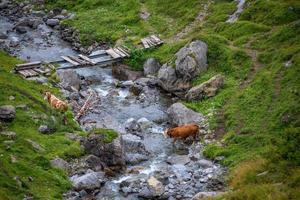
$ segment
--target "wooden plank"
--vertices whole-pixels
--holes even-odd
[[[24,77],[26,78],[27,76],[27,72],[25,70],[21,70],[17,72],[19,73]]]
[[[70,58],[74,61],[82,65],[84,65],[89,64],[84,60],[82,60],[74,56],[69,56],[69,58]]]
[[[70,57],[65,56],[61,56],[61,58],[62,58],[68,62],[76,66],[80,65],[79,64],[79,63],[76,62],[69,58]]]
[[[18,64],[17,63],[16,68],[20,68],[25,67],[33,66],[41,64],[41,61],[38,61],[29,63]]]
[[[142,39],[141,40],[143,45],[146,49],[150,47],[144,38]]]
[[[81,54],[78,55],[78,56],[87,62],[93,65],[97,64],[95,63],[97,62],[95,62],[86,56],[85,56]]]
[[[112,49],[123,58],[126,57],[126,54],[125,54],[116,48]]]
[[[30,70],[26,70],[29,72],[30,76],[30,77],[37,76],[40,74],[32,69],[28,69]]]
[[[128,57],[130,56],[128,52],[120,47],[118,47],[116,48]]]
[[[157,45],[153,42],[152,42],[150,38],[146,38],[146,40],[150,47],[155,46]]]
[[[106,50],[107,53],[108,54],[114,58],[115,59],[120,58],[120,55],[116,53],[113,49],[110,49]]]
[[[152,38],[156,41],[158,42],[156,43],[162,44],[164,42],[162,40],[155,35],[151,35],[151,39]]]

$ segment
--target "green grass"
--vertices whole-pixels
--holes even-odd
[[[112,141],[118,137],[118,133],[115,131],[111,129],[95,128],[97,129],[93,129],[89,131],[89,134],[100,134],[104,136],[103,138],[103,142],[107,143],[111,143]]]
[[[55,169],[50,166],[50,160],[57,156],[67,159],[80,156],[82,151],[78,142],[71,141],[64,137],[65,132],[77,132],[80,130],[77,124],[72,120],[72,113],[67,113],[68,120],[69,124],[66,126],[62,124],[63,116],[58,112],[50,108],[40,92],[47,90],[59,95],[58,90],[54,88],[50,88],[33,82],[27,81],[17,75],[10,73],[13,66],[20,61],[0,51],[0,105],[4,105],[8,104],[16,106],[26,104],[26,109],[20,108],[16,108],[16,118],[12,123],[2,124],[2,129],[17,132],[16,140],[9,145],[6,141],[9,139],[0,136],[0,195],[1,199],[21,199],[26,195],[32,196],[36,199],[62,199],[62,193],[71,187],[67,177],[66,173],[58,169]],[[38,132],[39,125],[47,123],[56,131],[50,135],[44,135]],[[37,151],[25,140],[29,139],[41,145],[44,151]],[[22,187],[18,186],[15,177],[19,177]],[[16,157],[17,163],[11,163],[11,156]],[[8,100],[9,96],[14,96],[16,100]],[[54,116],[55,120],[51,122],[51,116]],[[28,177],[32,177],[34,181],[30,181]]]
[[[245,9],[236,23],[230,24],[225,22],[230,14],[236,10],[236,3],[231,0],[214,0],[209,9],[209,15],[201,26],[197,26],[181,40],[175,42],[170,39],[193,20],[202,9],[206,0],[199,1],[193,0],[162,1],[154,0],[115,0],[111,1],[105,0],[48,0],[46,4],[50,7],[62,6],[76,13],[76,18],[63,22],[78,29],[80,33],[82,42],[89,44],[95,40],[107,42],[112,45],[122,43],[136,45],[141,38],[150,34],[155,33],[168,42],[158,48],[132,52],[132,58],[125,61],[135,70],[141,70],[144,60],[151,57],[157,58],[162,64],[168,62],[172,63],[175,59],[174,54],[187,43],[199,39],[205,41],[208,45],[208,59],[209,69],[193,81],[194,86],[200,84],[217,74],[225,75],[225,84],[215,97],[193,102],[183,102],[189,107],[208,116],[211,130],[216,128],[221,119],[225,126],[224,135],[216,142],[206,147],[204,155],[212,159],[218,156],[224,156],[223,164],[229,167],[228,187],[232,190],[219,199],[232,199],[236,200],[253,199],[299,199],[300,193],[299,147],[300,107],[299,97],[300,79],[300,2],[296,0],[248,0]],[[247,49],[255,50],[261,67],[254,73],[251,69],[255,63]],[[148,10],[152,16],[146,21],[140,20],[138,14],[142,8]],[[284,67],[287,62],[291,63],[289,67]],[[264,175],[256,176],[263,172],[268,172]],[[218,119],[216,114],[224,116]],[[250,77],[250,81],[244,82]]]

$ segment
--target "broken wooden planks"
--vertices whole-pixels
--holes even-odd
[[[61,58],[62,58],[73,65],[76,66],[81,65],[79,63],[71,59],[70,57],[66,56],[61,56]]]
[[[107,55],[108,54],[115,59],[128,57],[130,56],[128,51],[126,49],[119,47],[115,47],[117,48],[113,48],[106,50]]]
[[[98,64],[92,60],[88,57],[81,54],[77,55],[82,59],[89,63],[89,64],[93,65]]]
[[[160,38],[155,35],[151,35],[151,36],[144,38],[141,39],[141,41],[144,47],[145,48],[147,49],[153,47],[163,44],[163,42]]]
[[[37,62],[25,63],[21,64],[17,64],[14,69],[17,71],[25,69],[30,69],[35,68],[41,64],[43,62],[38,61]]]

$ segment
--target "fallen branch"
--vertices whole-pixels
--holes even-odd
[[[96,95],[94,94],[96,93],[92,92],[91,93],[81,108],[77,114],[75,118],[75,119],[77,122],[80,118],[81,117],[86,113],[86,111],[90,109],[98,100],[96,100],[92,101],[94,96]]]

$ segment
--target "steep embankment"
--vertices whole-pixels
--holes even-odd
[[[0,51],[0,105],[13,105],[16,109],[16,116],[12,123],[0,123],[0,187],[0,199],[21,199],[33,196],[39,199],[62,199],[62,193],[72,186],[67,179],[67,174],[61,170],[51,167],[51,160],[58,156],[67,160],[82,154],[79,143],[71,140],[65,137],[65,132],[76,132],[80,130],[78,126],[73,122],[71,113],[68,113],[68,125],[62,125],[63,116],[58,112],[50,108],[47,102],[43,100],[42,91],[51,91],[58,94],[58,90],[36,83],[27,81],[17,75],[10,73],[14,65],[20,61]],[[41,124],[48,125],[52,134],[41,134],[38,130]],[[11,136],[6,136],[6,131],[14,132]]]

